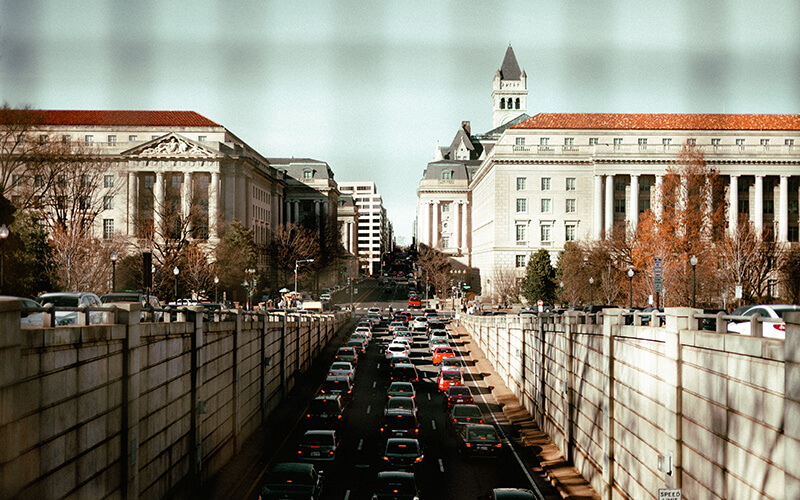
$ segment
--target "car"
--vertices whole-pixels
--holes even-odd
[[[341,361],[350,362],[354,367],[357,363],[358,359],[358,355],[356,351],[353,347],[339,347],[334,358],[335,361]]]
[[[393,467],[403,469],[409,469],[419,464],[423,461],[424,456],[422,448],[418,440],[414,438],[406,438],[397,437],[387,439],[382,459]]]
[[[491,490],[485,495],[480,496],[480,500],[534,500],[537,498],[532,490],[520,488],[496,488]]]
[[[367,318],[368,319],[372,322],[373,326],[377,326],[380,324],[381,320],[381,315],[380,313],[372,312],[368,312],[366,316]]]
[[[739,316],[751,316],[758,314],[763,318],[769,318],[775,321],[762,321],[762,336],[766,338],[775,338],[784,339],[786,324],[783,320],[784,315],[788,312],[796,312],[800,311],[800,305],[782,304],[772,304],[768,305],[754,305],[744,310]],[[728,323],[727,331],[731,333],[737,333],[743,335],[751,335],[751,321],[742,321]]]
[[[460,452],[465,455],[474,456],[497,456],[502,447],[502,443],[494,426],[487,424],[469,424],[462,427],[457,434],[457,445]]]
[[[359,331],[357,330],[351,334],[350,338],[353,339],[357,338],[363,340],[365,343],[365,349],[371,339],[371,333],[363,331]]]
[[[333,460],[340,443],[340,441],[335,430],[324,430],[307,430],[299,442],[297,454],[299,459],[308,460]]]
[[[259,500],[286,499],[300,499],[317,500],[321,498],[323,483],[323,473],[315,468],[313,464],[305,463],[283,462],[275,465],[265,477]]]
[[[443,358],[440,363],[440,371],[447,370],[454,370],[463,371],[464,365],[462,360],[454,357],[455,358]]]
[[[395,365],[403,363],[413,364],[409,356],[399,355],[395,355],[389,359],[389,363],[390,369],[394,367]]]
[[[328,395],[321,395],[317,396],[310,401],[308,409],[306,413],[305,420],[308,425],[319,426],[324,428],[329,427],[337,423],[343,419],[344,408],[342,399],[339,395],[332,394]]]
[[[439,375],[437,379],[437,385],[440,391],[444,391],[451,386],[464,385],[464,382],[462,374],[460,370],[443,370]]]
[[[445,331],[444,336],[441,330],[437,330],[432,333],[429,339],[429,343],[432,345],[435,343],[442,345],[449,345],[448,338]]]
[[[348,362],[338,361],[334,361],[331,365],[328,372],[328,376],[346,376],[353,380],[355,375],[355,370],[352,364]]]
[[[331,294],[329,293],[321,293],[320,296],[320,300],[323,301],[331,301]]]
[[[404,356],[408,357],[410,353],[410,349],[408,345],[403,343],[390,343],[385,350],[385,358],[391,360],[395,356]]]
[[[43,313],[39,309],[41,308],[41,304],[32,299],[28,298],[11,296],[0,296],[0,299],[11,300],[18,300],[22,302],[22,308],[20,318],[20,328],[43,328]]]
[[[396,381],[398,382],[391,382],[387,390],[387,398],[390,398],[399,396],[415,398],[416,394],[414,387],[412,383],[408,382]]]
[[[56,308],[65,307],[76,308],[82,306],[95,307],[102,306],[100,299],[96,294],[88,292],[50,292],[39,296],[34,300],[39,304],[43,306],[49,304],[53,304]],[[78,325],[78,311],[55,311],[55,322],[56,326],[73,326]],[[103,323],[103,312],[99,311],[91,311],[89,314],[89,319],[88,323],[94,325]]]
[[[386,437],[416,437],[419,433],[419,427],[416,413],[410,410],[398,409],[392,409],[384,412],[380,429],[381,434]]]
[[[143,309],[140,314],[140,322],[153,321],[159,322],[163,320],[163,312],[159,311],[148,311],[147,308],[160,308],[161,304],[158,298],[153,295],[136,292],[115,292],[103,294],[100,298],[101,303],[105,304],[122,302],[125,303],[139,303]]]
[[[368,308],[368,313],[375,313],[379,315],[383,312],[382,308],[375,306]]]
[[[432,363],[435,365],[439,364],[443,358],[450,357],[455,357],[455,351],[450,347],[437,347],[433,350],[432,357]]]
[[[371,327],[361,326],[357,326],[354,332],[354,334],[356,333],[360,334],[364,334],[368,340],[372,340],[373,331]]]
[[[413,296],[408,299],[408,307],[411,308],[421,308],[421,302],[418,296]]]
[[[431,308],[427,308],[422,311],[424,316],[434,315],[438,315],[438,313],[436,309]]]
[[[432,331],[438,330],[442,330],[446,332],[446,325],[444,322],[440,321],[433,320],[429,320],[428,325],[428,334],[431,335]]]
[[[464,425],[478,423],[476,424],[481,424],[485,423],[481,409],[476,404],[457,404],[452,406],[448,412],[446,419],[446,423],[449,429],[456,432]]]
[[[440,339],[433,340],[429,340],[428,344],[429,346],[429,350],[432,354],[436,348],[439,347],[447,347],[449,346],[449,342],[445,339],[438,338]]]
[[[403,381],[415,383],[419,381],[418,373],[415,366],[409,363],[407,364],[396,364],[391,368],[390,381]]]
[[[425,332],[427,329],[428,321],[426,317],[422,316],[416,316],[410,324],[410,329],[413,331],[421,331]]]
[[[328,375],[325,380],[320,390],[320,394],[331,394],[338,395],[342,397],[348,397],[352,392],[353,387],[352,380],[349,376],[344,376]]]
[[[416,413],[418,409],[415,402],[414,398],[403,396],[396,396],[387,399],[385,411],[396,409],[410,410]]]
[[[419,500],[419,494],[413,473],[398,471],[384,471],[378,473],[374,493],[370,500]]]
[[[408,343],[410,349],[412,347],[414,339],[410,332],[399,331],[394,337],[393,342],[401,342]]]
[[[461,386],[452,386],[447,388],[444,392],[444,406],[449,410],[453,405],[460,404],[474,404],[474,398],[469,387],[463,385]]]
[[[389,325],[388,329],[389,333],[394,334],[395,329],[400,327],[405,328],[406,328],[406,323],[402,321],[397,320],[393,320]]]
[[[364,354],[367,346],[367,339],[363,338],[356,338],[350,337],[344,346],[349,347],[353,347],[356,351],[359,356]]]

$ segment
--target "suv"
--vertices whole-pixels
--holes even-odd
[[[408,299],[408,307],[411,308],[421,308],[421,302],[418,296],[413,296]]]
[[[323,483],[323,473],[315,469],[314,464],[285,462],[276,464],[266,477],[264,481],[264,486],[258,500],[283,499],[300,499],[317,500],[321,498]]]
[[[142,308],[140,315],[140,321],[154,321],[159,322],[163,320],[163,312],[159,311],[148,311],[148,307],[155,308],[161,308],[160,300],[156,296],[135,292],[113,292],[102,295],[99,300],[104,304],[117,302],[132,303],[138,302]]]
[[[310,424],[319,424],[324,427],[334,424],[343,418],[343,404],[339,395],[320,395],[310,401],[305,420]]]
[[[52,304],[56,307],[69,307],[76,308],[82,306],[97,307],[102,305],[100,299],[96,294],[88,292],[52,292],[43,294],[35,299],[40,305]],[[78,325],[78,311],[55,311],[55,322],[56,326]],[[103,312],[99,311],[93,311],[89,313],[88,323],[92,325],[103,323]]]
[[[350,395],[353,387],[351,378],[345,375],[341,376],[333,375],[328,375],[325,380],[320,391],[323,394],[332,394],[346,397]]]
[[[418,382],[419,380],[418,373],[415,366],[412,364],[395,364],[391,369],[390,381]]]

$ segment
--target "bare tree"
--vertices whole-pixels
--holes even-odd
[[[518,302],[520,291],[520,283],[514,268],[510,266],[505,266],[497,265],[493,268],[492,275],[492,282],[494,293],[499,303],[506,307],[513,302]]]
[[[421,244],[417,258],[417,263],[423,269],[434,288],[435,292],[438,297],[446,297],[449,285],[451,265],[450,258],[445,254],[427,245]]]
[[[316,231],[293,225],[285,226],[273,232],[271,241],[266,250],[268,258],[268,265],[275,274],[274,282],[282,286],[288,286],[293,283],[295,265],[298,260],[314,259],[314,263],[308,263],[298,268],[298,278],[301,274],[308,277],[308,271],[317,269],[317,265],[320,261],[320,244]]]

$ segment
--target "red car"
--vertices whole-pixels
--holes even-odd
[[[447,389],[452,386],[463,386],[464,383],[462,375],[460,371],[448,370],[444,370],[439,374],[437,382],[439,390],[442,391],[448,390]]]
[[[408,301],[408,307],[411,308],[421,308],[421,302],[419,298],[420,297],[410,297]]]
[[[435,365],[439,364],[443,358],[456,358],[454,350],[450,347],[436,347],[433,352],[432,359],[432,363]]]

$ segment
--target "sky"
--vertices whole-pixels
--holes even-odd
[[[194,110],[225,127],[267,157],[309,157],[329,163],[337,181],[375,181],[400,245],[411,243],[417,186],[438,142],[449,144],[463,121],[470,120],[473,134],[491,130],[491,82],[510,43],[528,78],[528,115],[541,112],[692,113],[800,114],[800,2],[793,0],[767,2],[682,0],[581,1],[373,0],[184,0],[0,0],[0,103],[44,109]]]

